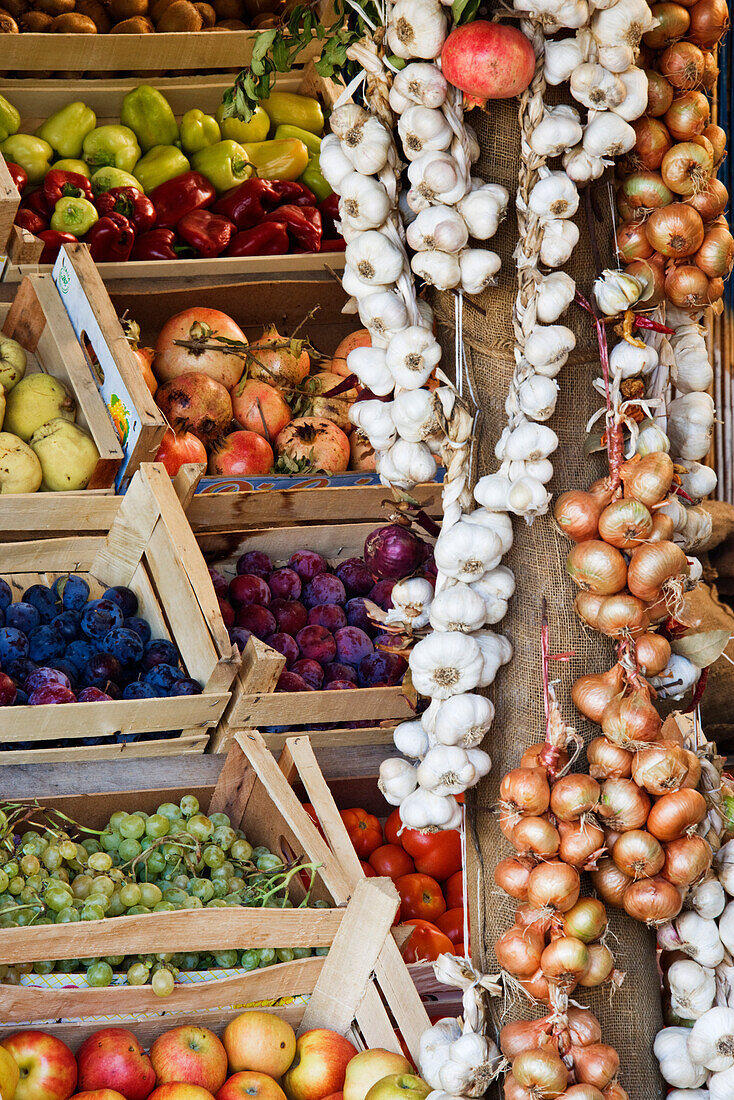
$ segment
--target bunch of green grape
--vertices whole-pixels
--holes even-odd
[[[296,861],[288,865],[264,846],[252,847],[242,830],[233,828],[226,813],[202,814],[196,796],[186,795],[177,803],[162,803],[154,813],[115,811],[102,831],[78,842],[71,833],[87,831],[54,811],[45,812],[46,826],[20,833],[13,826],[28,823],[28,808],[7,802],[0,810],[0,929],[65,923],[185,909],[239,906],[291,908],[290,883],[295,874],[313,882],[314,865]],[[85,973],[92,987],[105,987],[124,974],[129,985],[151,984],[154,992],[162,997],[172,993],[178,971],[239,967],[251,970],[327,952],[328,948],[230,949],[215,953],[189,952],[48,961],[0,967],[0,981],[18,985],[24,974]],[[326,902],[310,900],[310,888],[299,905],[326,906]]]

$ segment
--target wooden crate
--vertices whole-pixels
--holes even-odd
[[[180,286],[185,278],[194,287],[215,279],[227,283],[255,277],[281,278],[304,272],[321,279],[331,279],[330,271],[341,271],[344,266],[344,253],[328,253],[255,257],[222,257],[210,259],[177,259],[173,261],[140,261],[120,263],[99,263],[97,267],[105,283],[145,279],[174,280],[173,286]],[[10,100],[21,113],[21,131],[33,133],[47,116],[67,103],[82,100],[96,112],[98,125],[117,122],[124,94],[141,84],[141,79],[110,79],[98,81],[76,81],[0,80],[0,93]],[[52,266],[38,264],[42,242],[29,234],[16,231],[12,224],[20,199],[14,187],[8,187],[9,176],[0,156],[0,250],[9,254],[2,279],[15,283],[26,273],[48,273]],[[232,79],[221,77],[155,78],[154,83],[168,99],[177,118],[194,106],[213,114]],[[340,90],[333,82],[321,79],[311,65],[279,77],[276,83],[277,90],[317,95],[328,105],[334,102]],[[218,39],[222,35],[215,33],[204,37]],[[159,35],[142,36],[154,41]]]
[[[155,636],[171,638],[177,644],[187,673],[204,684],[201,696],[7,708],[3,711],[2,742],[32,742],[39,747],[0,752],[0,765],[23,762],[52,762],[125,756],[173,755],[202,751],[230,699],[229,689],[240,660],[228,639],[208,572],[164,467],[148,463],[139,469],[106,535],[49,538],[0,544],[2,574],[18,596],[33,583],[48,583],[69,571],[84,574],[94,598],[111,585],[128,585],[138,596],[142,615],[149,620]],[[182,730],[177,738],[117,744],[111,738],[117,732],[156,732]],[[67,741],[81,737],[105,737],[107,742],[93,746],[44,747],[47,741]]]
[[[117,986],[105,989],[45,989],[0,985],[1,1039],[23,1022],[106,1015],[165,1014],[167,1026],[187,1020],[209,1008],[306,993],[311,994],[308,1006],[294,1005],[282,1010],[296,1027],[330,1026],[345,1033],[355,1024],[365,1044],[400,1050],[383,999],[414,1056],[428,1020],[390,932],[399,899],[389,880],[351,881],[296,799],[288,779],[298,774],[313,789],[319,768],[307,739],[300,737],[278,766],[257,732],[238,733],[215,786],[197,786],[193,791],[205,812],[225,812],[256,843],[318,863],[322,894],[332,908],[268,910],[266,921],[262,909],[195,910],[108,919],[84,924],[8,929],[0,940],[0,962],[76,957],[82,952],[128,953],[251,946],[330,946],[329,955],[285,963],[223,980],[179,986],[162,1003],[148,987]],[[140,778],[137,788],[129,773],[114,778],[110,765],[103,774],[92,770],[81,790],[42,801],[99,828],[116,808],[136,807],[149,810],[190,791],[162,759],[144,769],[132,769]],[[44,1027],[76,1047],[101,1024],[85,1021]],[[237,1015],[237,1009],[222,1009],[221,1016],[208,1013],[197,1021],[215,1027]],[[160,1020],[150,1019],[140,1025],[146,1047],[161,1027]],[[29,790],[49,784],[48,769],[39,768],[36,787],[30,774],[24,778]],[[315,791],[320,817],[329,815],[329,803],[321,804],[321,788]]]
[[[359,743],[363,733],[367,735],[366,743],[389,743],[395,721],[415,716],[401,685],[340,691],[321,690],[295,693],[276,693],[274,689],[286,659],[257,638],[251,636],[242,655],[242,664],[232,688],[232,700],[218,729],[212,738],[209,751],[223,751],[235,729],[283,726],[290,731],[304,725],[317,727],[319,743],[330,743],[330,730],[318,731],[320,725],[368,720],[375,724],[368,730],[352,729],[352,743]],[[275,565],[283,565],[297,549],[308,548],[323,554],[331,563],[362,554],[365,538],[374,529],[374,523],[334,524],[307,528],[279,528],[225,536],[198,534],[197,540],[209,564],[222,568],[227,575],[234,575],[236,559],[246,550],[261,550],[269,554]],[[282,746],[282,734],[274,734],[273,748]],[[343,742],[349,731],[342,729],[335,731]],[[268,745],[272,735],[262,730]],[[376,723],[386,723],[384,729]]]

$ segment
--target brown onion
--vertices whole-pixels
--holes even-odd
[[[651,877],[661,871],[665,861],[665,855],[663,849],[658,840],[645,830],[631,830],[621,835],[615,845],[612,855],[615,864],[627,875],[636,880]]]
[[[559,1100],[604,1100],[604,1094],[593,1086],[585,1083],[578,1083],[569,1087],[559,1098]]]
[[[690,21],[689,38],[697,45],[706,49],[712,49],[720,40],[726,32],[729,26],[729,14],[726,0],[699,0],[690,11]]]
[[[511,1073],[505,1079],[503,1085],[503,1094],[504,1100],[535,1100],[536,1094],[535,1095],[529,1090],[519,1084]]]
[[[549,981],[545,976],[540,968],[530,979],[519,979],[519,983],[531,1001],[537,1002],[541,1004],[550,1005],[550,986]],[[570,988],[565,991],[570,993]]]
[[[677,886],[689,886],[701,878],[711,865],[713,854],[709,843],[702,837],[696,835],[675,840],[665,845],[665,864],[662,873],[663,877]]]
[[[679,195],[687,196],[705,189],[713,169],[713,154],[698,142],[702,139],[702,135],[696,140],[678,143],[665,153],[661,166],[661,173],[668,187]]]
[[[620,1063],[619,1055],[614,1048],[602,1043],[598,1043],[584,1047],[572,1048],[571,1052],[576,1075],[579,1081],[594,1085],[600,1089],[605,1088],[618,1074]]]
[[[615,236],[615,245],[616,251],[622,262],[630,262],[636,260],[649,258],[654,251],[648,242],[643,223],[630,222],[619,227]]]
[[[622,908],[625,892],[633,880],[618,869],[611,858],[604,858],[599,861],[598,868],[590,873],[593,886],[605,903],[617,908]]]
[[[723,278],[716,277],[709,280],[709,284],[707,297],[710,304],[714,304],[722,298],[724,293],[725,285]]]
[[[630,1100],[629,1094],[626,1091],[618,1082],[613,1082],[603,1090],[602,1093],[604,1100]]]
[[[673,203],[662,209],[653,211],[646,224],[646,234],[651,245],[664,256],[676,259],[690,257],[697,251],[704,239],[704,228],[702,218],[689,204]]]
[[[553,814],[561,821],[575,821],[595,808],[600,794],[599,784],[590,775],[580,774],[569,774],[557,780],[551,791],[550,807]]]
[[[525,900],[527,896],[527,882],[532,866],[532,862],[515,857],[509,857],[502,860],[494,867],[494,881],[497,886],[511,896],[519,900]]]
[[[639,459],[633,458],[623,464],[620,473],[624,488],[624,497],[637,499],[648,508],[662,501],[667,495],[671,485],[674,473],[673,462],[665,452],[654,452]]]
[[[659,797],[673,790],[679,789],[687,773],[688,765],[683,748],[671,741],[663,740],[648,748],[637,752],[634,759],[632,775],[637,784],[655,797]]]
[[[648,830],[661,841],[667,842],[682,838],[690,830],[694,829],[706,815],[706,800],[700,792],[688,788],[684,788],[664,795],[655,802],[648,816],[647,825]]]
[[[558,854],[561,860],[578,869],[583,869],[592,857],[603,848],[605,839],[604,831],[590,821],[584,820],[575,822],[557,822],[561,838]]]
[[[665,2],[654,4],[651,9],[651,13],[658,21],[658,25],[643,35],[643,43],[654,50],[663,49],[679,39],[684,37],[690,25],[691,17],[686,8],[680,4],[669,2]]]
[[[557,854],[560,843],[560,836],[558,831],[546,816],[523,816],[513,831],[513,843],[521,854],[531,857],[548,858]]]
[[[659,117],[665,114],[673,101],[674,93],[674,88],[664,76],[655,70],[645,69],[648,80],[648,93],[647,114],[653,117]]]
[[[517,768],[505,774],[500,785],[500,800],[508,810],[525,814],[538,815],[544,813],[548,808],[550,797],[550,790],[545,772],[542,768]]]
[[[511,1060],[521,1052],[535,1049],[553,1042],[550,1032],[550,1025],[548,1016],[537,1020],[513,1022],[502,1027],[499,1037],[500,1050],[505,1057]]]
[[[590,1010],[569,1005],[567,1012],[568,1028],[572,1043],[576,1046],[585,1046],[598,1042],[601,1038],[602,1030],[598,1020]]]
[[[643,828],[647,820],[651,804],[648,795],[631,780],[625,779],[610,779],[603,782],[600,803],[600,812],[608,827],[618,832],[624,832]]]
[[[675,918],[682,908],[683,898],[679,889],[660,876],[632,882],[625,892],[623,905],[627,913],[635,919],[651,924],[656,924]]]
[[[599,503],[601,508],[606,507],[612,500],[615,494],[615,490],[608,477],[595,480],[589,487],[588,491]]]
[[[562,925],[565,935],[576,937],[584,943],[589,944],[600,938],[603,934],[607,925],[607,917],[605,908],[602,902],[595,898],[589,897],[579,898],[575,906],[562,917]]]
[[[522,928],[530,927],[538,934],[545,937],[551,929],[554,915],[543,910],[536,909],[525,903],[518,905],[515,914],[515,924]]]
[[[619,664],[615,664],[612,668],[605,673],[595,674],[588,674],[577,679],[572,688],[572,699],[578,711],[592,721],[599,723],[606,708],[611,700],[622,692],[624,685],[624,672]]]
[[[685,41],[679,41],[667,48],[659,59],[660,71],[675,89],[682,90],[690,90],[698,87],[702,82],[704,73],[705,61],[703,51],[691,42]]]
[[[686,776],[681,786],[687,788],[696,789],[699,783],[702,769],[700,760],[696,753],[684,748],[688,769]]]
[[[532,906],[538,908],[548,907],[562,913],[571,908],[578,899],[580,888],[580,880],[577,870],[559,861],[551,861],[540,864],[531,872],[528,883],[528,903]]]
[[[568,1073],[562,1060],[557,1054],[548,1049],[535,1049],[537,1050],[523,1052],[514,1059],[512,1065],[512,1074],[518,1083],[531,1091],[532,1095],[544,1099],[553,1100],[561,1094],[568,1084]]]
[[[728,229],[717,224],[707,231],[702,244],[694,258],[696,264],[710,278],[728,277],[734,265],[734,239]]]
[[[636,140],[634,148],[634,159],[645,169],[649,171],[655,171],[659,169],[665,155],[672,145],[672,139],[663,122],[653,117],[645,116],[632,123],[636,134]]]
[[[641,216],[639,211],[631,206],[622,193],[621,187],[616,194],[616,206],[622,223],[628,223],[633,222]]]
[[[710,106],[707,98],[703,92],[696,90],[686,91],[675,99],[664,116],[664,121],[672,137],[677,141],[688,141],[696,134],[701,134],[709,123],[710,117]]]
[[[644,603],[628,593],[623,592],[606,598],[597,618],[597,630],[609,637],[616,638],[631,637],[641,633],[646,629],[648,625]]]
[[[588,968],[590,960],[588,946],[577,938],[565,935],[551,941],[545,948],[542,954],[540,966],[544,975],[562,988],[569,984],[577,982],[580,975]]]
[[[635,651],[638,666],[643,675],[647,677],[659,675],[666,667],[671,655],[671,647],[669,642],[659,634],[653,633],[645,633],[637,638]]]
[[[729,198],[727,189],[720,180],[713,178],[708,181],[706,187],[702,191],[687,198],[686,202],[694,208],[701,216],[705,224],[709,224],[722,214],[728,203]]]
[[[708,92],[712,91],[716,85],[719,74],[719,69],[715,53],[708,50],[703,50],[704,54],[705,62],[703,79],[702,81],[704,89]]]
[[[508,810],[500,807],[499,824],[501,830],[508,840],[512,842],[515,825],[519,822],[521,815],[515,810]]]
[[[595,630],[599,611],[607,597],[584,591],[582,591],[576,594],[574,601],[574,609],[581,620]]]
[[[513,925],[495,942],[495,954],[500,967],[517,977],[531,977],[539,967],[541,955],[544,949],[544,938],[531,928],[523,928]]]
[[[544,767],[540,760],[540,757],[548,747],[548,743],[544,741],[531,746],[525,750],[521,758],[520,766],[524,768],[533,768]],[[562,770],[568,762],[569,758],[568,753],[563,750],[557,749],[557,769]]]
[[[648,691],[638,688],[628,695],[614,698],[606,707],[601,719],[602,731],[608,739],[624,748],[634,748],[636,742],[654,742],[659,739],[662,727],[661,719],[651,702]]]
[[[703,136],[711,143],[713,150],[713,160],[715,166],[723,159],[726,152],[727,138],[726,132],[721,126],[714,124],[710,124],[703,132]]]
[[[665,287],[666,295],[673,304],[682,309],[695,310],[704,308],[711,303],[710,281],[703,271],[695,265],[690,264],[677,267],[670,271],[666,278]]]
[[[650,211],[664,207],[673,201],[673,194],[665,184],[660,173],[647,171],[634,173],[626,178],[620,187],[620,194],[629,206],[633,217],[625,220],[632,220]]]
[[[601,511],[601,505],[592,494],[578,490],[571,490],[560,495],[554,507],[554,518],[565,535],[577,542],[596,538],[599,515]]]
[[[587,758],[590,773],[596,780],[604,780],[612,778],[630,778],[632,769],[633,754],[610,741],[605,736],[600,736],[591,741],[587,748]]]
[[[628,585],[631,592],[642,600],[652,603],[664,594],[664,586],[669,585],[674,579],[687,576],[690,568],[684,551],[673,542],[661,541],[642,546],[633,551],[628,568]]]
[[[595,987],[606,981],[610,976],[614,968],[614,958],[611,952],[604,944],[597,943],[589,945],[589,963],[583,974],[579,976],[578,983],[583,987]]]
[[[658,512],[654,515],[653,522],[653,527],[649,541],[667,541],[671,539],[674,533],[674,526],[672,518],[662,513]]]
[[[589,540],[574,546],[567,557],[566,568],[573,581],[581,588],[599,595],[610,595],[620,591],[625,585],[627,568],[624,558],[618,550],[599,540]]]
[[[646,540],[652,532],[653,518],[646,506],[637,500],[627,498],[613,502],[599,516],[599,533],[602,539],[618,549],[627,550]]]

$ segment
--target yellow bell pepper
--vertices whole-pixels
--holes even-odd
[[[323,133],[324,119],[321,105],[317,99],[292,93],[275,91],[267,98],[262,100],[262,106],[267,113],[274,128],[283,125],[295,126],[315,134]]]
[[[307,168],[310,154],[304,143],[296,139],[287,139],[283,140],[273,140],[242,145],[258,177],[264,179],[297,180]]]
[[[297,126],[289,125],[278,125],[273,136],[275,140],[284,139],[297,139],[303,142],[306,146],[310,154],[318,156],[320,152],[321,142],[322,139],[318,136]]]
[[[247,122],[234,116],[223,118],[224,105],[220,104],[215,113],[216,120],[219,125],[223,139],[230,139],[240,143],[264,141],[267,137],[270,127],[270,118],[264,109],[260,106],[255,107],[252,117]]]
[[[65,158],[55,162],[51,167],[55,170],[61,170],[69,172],[73,172],[81,175],[88,179],[92,177],[88,165],[82,160],[71,158]]]

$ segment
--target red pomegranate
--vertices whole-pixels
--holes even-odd
[[[266,475],[272,470],[274,459],[273,450],[263,436],[251,431],[234,431],[217,442],[211,449],[207,471],[210,476],[227,476],[231,477],[261,475]]]
[[[295,419],[280,432],[275,442],[275,448],[279,458],[289,459],[296,469],[302,471],[322,471],[328,473],[344,472],[348,467],[350,456],[349,439],[343,431],[330,420],[314,417],[301,417]]]
[[[246,430],[274,439],[278,434],[290,421],[292,417],[291,410],[280,392],[273,386],[255,379],[242,379],[231,391],[234,419]]]
[[[310,357],[303,347],[303,341],[291,340],[279,333],[275,324],[264,328],[262,335],[257,342],[249,345],[252,358],[248,358],[248,376],[275,386],[282,385],[295,386],[308,375],[310,367]]]
[[[343,338],[335,350],[334,355],[330,364],[324,364],[325,369],[346,378],[350,373],[347,364],[347,357],[350,351],[358,347],[371,347],[371,341],[370,332],[366,329],[360,329]]]
[[[364,433],[355,429],[350,436],[350,469],[356,471],[376,472],[376,458],[375,453]]]
[[[357,391],[354,387],[344,391],[333,397],[324,396],[344,383],[344,377],[330,371],[323,371],[309,377],[303,385],[304,392],[309,395],[305,410],[310,418],[322,418],[330,420],[336,424],[347,434],[353,429],[349,418],[349,409],[357,397]]]
[[[175,432],[193,432],[206,446],[210,446],[217,438],[225,433],[232,421],[232,405],[229,393],[222,385],[203,373],[191,372],[166,382],[157,390],[156,401]]]
[[[218,310],[201,307],[192,307],[170,318],[163,327],[156,342],[153,369],[159,381],[164,382],[184,374],[193,372],[205,374],[229,390],[235,385],[242,375],[245,364],[244,357],[234,354],[222,342],[221,349],[205,350],[218,343],[217,336],[247,344],[246,336],[232,318]],[[175,341],[193,342],[193,347],[183,347]]]
[[[191,432],[183,432],[178,435],[169,427],[164,436],[154,461],[162,462],[171,477],[175,476],[182,465],[189,463],[207,463],[207,451],[200,439]]]
[[[531,42],[518,28],[505,24],[478,20],[456,27],[446,38],[440,55],[443,74],[449,82],[464,92],[464,102],[467,107],[484,106],[489,99],[509,99],[522,93],[532,81],[535,69],[535,55]]]

